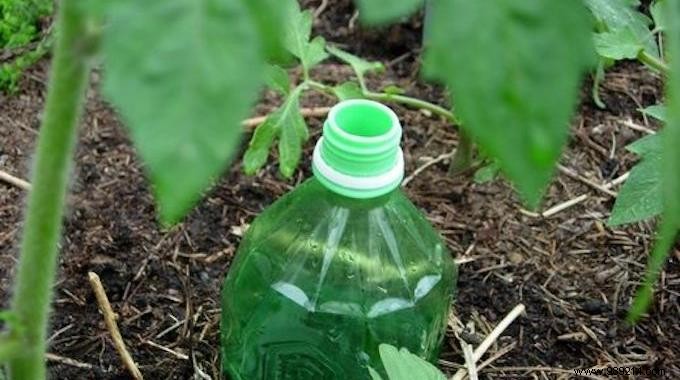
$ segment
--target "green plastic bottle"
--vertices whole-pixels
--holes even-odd
[[[381,342],[401,347],[429,360],[436,360],[445,328],[456,277],[453,260],[439,236],[420,212],[399,189],[403,175],[403,155],[400,147],[401,127],[393,111],[381,104],[365,100],[350,100],[339,103],[330,112],[314,152],[313,163],[314,176],[274,203],[255,219],[244,237],[225,282],[222,297],[222,368],[237,380],[357,380],[370,379],[368,365],[384,375],[378,351]]]

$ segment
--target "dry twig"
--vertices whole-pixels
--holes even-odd
[[[149,340],[145,340],[144,343],[152,347],[159,349],[168,353],[176,357],[181,360],[188,360],[189,356],[180,352],[176,351]]]
[[[517,342],[513,342],[499,350],[492,355],[486,360],[476,367],[478,372],[488,366],[495,361],[509,352],[517,346]]]
[[[100,279],[96,273],[90,272],[88,274],[90,283],[94,291],[101,312],[103,313],[106,325],[112,338],[114,345],[123,363],[135,380],[143,380],[143,377],[136,364],[128,351],[118,328],[116,321],[116,316],[111,306]]]
[[[410,182],[418,175],[426,169],[431,166],[447,159],[451,158],[455,152],[446,153],[442,154],[435,158],[429,160],[425,163],[419,167],[409,176],[403,180],[401,185],[404,187]]]
[[[28,191],[30,191],[32,185],[28,182],[12,175],[1,170],[0,171],[0,180],[15,186],[21,189]]]
[[[605,186],[598,184],[580,175],[574,171],[568,168],[558,164],[558,169],[560,172],[573,179],[581,182],[595,189],[616,198],[617,193],[611,190]]]
[[[620,125],[621,124],[631,129],[649,134],[656,134],[656,131],[653,130],[644,126],[639,125],[633,122],[631,122],[633,121],[629,119],[624,121],[620,121]]]
[[[320,5],[318,6],[314,12],[314,19],[318,19],[320,16],[326,9],[328,5],[328,0],[322,0]]]
[[[303,108],[300,110],[303,117],[322,117],[327,115],[330,110],[330,107],[315,107],[313,108]],[[266,120],[267,116],[259,116],[251,118],[242,121],[243,128],[250,129],[256,127],[262,123]]]
[[[91,364],[82,362],[69,358],[50,353],[46,353],[46,359],[49,361],[70,366],[77,368],[86,369],[92,369],[95,367]]]
[[[588,198],[588,194],[583,194],[576,197],[554,206],[544,212],[538,213],[530,211],[520,208],[520,212],[525,215],[536,218],[538,217],[549,218],[571,207],[584,201]],[[596,186],[597,189],[601,191],[609,191],[610,188],[624,182],[629,176],[630,172],[628,172],[618,177],[610,182],[603,185],[598,185],[594,183],[586,183],[592,186]]]
[[[474,358],[474,354],[472,349],[472,345],[469,344],[461,340],[460,342],[463,353],[468,374],[470,380],[478,380],[476,362]]]
[[[474,350],[472,359],[476,362],[480,360],[481,358],[491,346],[507,328],[519,315],[525,311],[525,307],[523,304],[519,304],[512,310],[498,324],[477,348]],[[465,368],[460,368],[450,380],[462,380],[467,372]]]
[[[630,172],[627,172],[622,175],[616,178],[603,186],[606,188],[610,188],[620,184],[626,181],[630,175]]]

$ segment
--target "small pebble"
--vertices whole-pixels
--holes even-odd
[[[202,281],[207,282],[211,279],[210,275],[206,272],[205,271],[201,271],[199,274],[199,278],[200,277]]]
[[[592,315],[597,314],[601,314],[605,312],[609,309],[609,305],[600,300],[596,299],[591,299],[584,302],[582,306],[583,311],[587,313]]]
[[[515,252],[511,252],[508,256],[509,261],[514,264],[519,264],[523,262],[524,260],[524,256],[519,253]]]

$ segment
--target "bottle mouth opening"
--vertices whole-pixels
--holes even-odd
[[[387,193],[398,187],[404,172],[403,154],[399,146],[402,130],[397,116],[391,109],[375,101],[355,99],[341,102],[332,108],[323,129],[323,135],[318,141],[313,155],[312,165],[315,176],[329,189],[339,194],[353,198],[373,198]]]
[[[358,142],[371,143],[376,143],[385,140],[393,139],[395,134],[400,134],[400,125],[397,115],[389,108],[379,103],[370,100],[356,99],[342,102],[332,108],[329,114],[328,119],[330,127],[345,138]]]

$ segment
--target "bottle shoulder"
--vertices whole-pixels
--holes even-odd
[[[439,235],[422,214],[401,192],[394,192],[380,204],[370,206],[340,203],[320,193],[313,182],[307,182],[276,202],[253,222],[238,250],[235,271],[242,279],[250,284],[257,281],[258,287],[271,289],[302,306],[313,308],[321,307],[349,311],[351,303],[361,299],[363,314],[376,315],[397,308],[408,308],[434,291],[447,294],[455,278],[455,268],[451,255]]]
[[[343,234],[356,234],[364,230],[375,232],[378,237],[383,238],[387,235],[393,235],[395,243],[399,245],[402,240],[426,240],[432,242],[441,243],[440,235],[423,214],[400,189],[396,190],[377,199],[352,199],[338,195],[326,189],[322,184],[312,177],[273,203],[254,219],[251,228],[265,235],[269,235],[280,229],[300,229],[310,233],[319,229],[319,226],[342,226]]]

